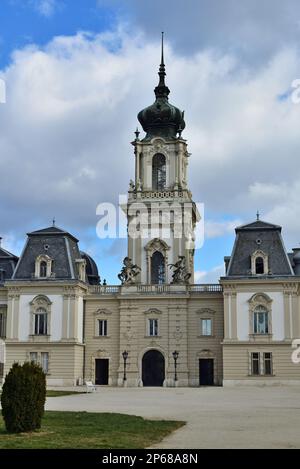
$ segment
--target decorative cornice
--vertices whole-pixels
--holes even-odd
[[[111,315],[112,313],[112,311],[105,308],[100,308],[93,312],[93,313],[95,316],[98,315]]]
[[[145,311],[144,310],[144,315],[156,314],[160,314],[158,315],[162,314],[162,311],[158,310],[160,309],[155,308],[151,308],[149,309]]]

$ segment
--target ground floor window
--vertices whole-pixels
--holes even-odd
[[[30,352],[30,362],[32,362],[36,364],[38,363],[38,353],[36,352]]]
[[[272,353],[264,353],[263,356],[264,374],[267,375],[272,375]]]
[[[49,353],[45,352],[42,352],[41,355],[41,365],[43,370],[45,374],[47,374],[49,370]]]
[[[48,374],[49,370],[49,353],[47,352],[40,352],[42,353],[36,352],[30,352],[30,362],[32,362],[41,366],[45,374]]]
[[[262,375],[263,376],[271,376],[273,373],[273,360],[272,353],[270,352],[254,352],[252,353],[251,354],[251,375],[256,376]]]
[[[251,356],[251,374],[254,375],[259,375],[260,373],[260,366],[259,353],[252,353]]]

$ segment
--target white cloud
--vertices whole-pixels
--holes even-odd
[[[55,213],[59,225],[70,227],[79,235],[83,228],[96,225],[95,209],[99,202],[116,201],[119,193],[125,193],[134,172],[133,152],[130,144],[136,124],[136,116],[139,110],[153,102],[153,89],[156,84],[159,58],[159,43],[144,42],[142,35],[129,35],[121,28],[117,31],[95,36],[81,33],[71,37],[57,37],[42,49],[34,45],[15,52],[11,65],[0,73],[7,83],[7,103],[0,106],[0,212],[2,233],[13,232],[23,236],[25,231],[49,223]],[[299,160],[300,143],[299,134],[300,105],[295,105],[288,99],[284,101],[277,99],[300,74],[300,61],[297,51],[292,48],[281,49],[265,66],[250,74],[238,64],[237,57],[200,50],[188,59],[166,46],[167,82],[171,90],[170,101],[186,111],[187,128],[183,136],[189,140],[189,148],[192,153],[189,166],[190,184],[195,200],[204,202],[208,212],[213,213],[214,221],[208,221],[206,231],[207,237],[219,237],[233,231],[240,218],[254,218],[257,209],[279,225],[285,223],[286,232],[293,233],[289,241],[296,244],[298,237],[298,206],[300,181]]]
[[[47,17],[51,17],[54,13],[56,8],[57,8],[57,4],[56,0],[34,0],[34,6],[37,11],[43,16]]]
[[[205,284],[206,283],[218,283],[220,278],[220,277],[225,275],[225,269],[223,264],[218,266],[217,266],[212,269],[209,271],[196,271],[195,274],[195,283]]]
[[[205,220],[204,226],[205,228],[205,238],[215,238],[222,237],[227,235],[231,235],[233,234],[236,227],[242,224],[241,220],[237,219],[229,221],[223,221]]]

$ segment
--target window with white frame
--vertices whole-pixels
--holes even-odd
[[[98,335],[101,336],[107,336],[108,334],[108,321],[105,319],[99,319],[98,322]]]
[[[45,374],[48,374],[49,370],[49,353],[47,352],[30,352],[29,356],[30,362],[40,365]]]
[[[251,353],[251,374],[256,376],[260,374],[260,354],[257,352],[253,352],[255,353]]]
[[[40,278],[46,278],[47,276],[47,262],[43,261],[41,262],[40,263]]]
[[[204,318],[202,319],[201,320],[201,335],[204,336],[212,336],[212,319],[208,319]]]
[[[41,366],[45,374],[47,374],[49,370],[49,353],[47,352],[41,352]]]
[[[251,369],[250,371],[252,376],[272,376],[273,374],[273,359],[272,352],[253,352],[250,354],[251,360]]]
[[[6,308],[0,308],[0,338],[6,338]]]
[[[264,306],[260,305],[255,308],[253,315],[254,313],[253,324],[253,330],[254,334],[268,334],[269,332],[269,314],[267,310]]]
[[[270,352],[265,352],[263,355],[263,371],[264,375],[271,375],[273,374],[272,367],[272,353]]]
[[[149,319],[148,322],[148,335],[151,336],[158,336],[158,319]]]
[[[53,275],[52,272],[52,267],[53,261],[48,255],[42,254],[43,255],[39,255],[36,259],[35,266],[35,277],[41,279],[45,278],[49,278]]]
[[[30,362],[32,362],[36,364],[38,363],[38,353],[36,352],[30,352]]]
[[[47,321],[48,319],[48,315],[45,309],[44,308],[40,308],[36,310],[34,317],[34,334],[37,335],[47,335],[48,329]]]

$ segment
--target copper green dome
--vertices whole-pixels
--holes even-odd
[[[177,134],[181,134],[181,133],[185,127],[184,112],[181,111],[169,102],[168,98],[170,91],[165,82],[165,76],[166,76],[164,60],[163,41],[163,35],[162,38],[162,53],[161,62],[158,75],[159,75],[159,84],[154,90],[156,98],[155,102],[150,106],[142,110],[138,115],[138,119],[143,129],[146,133],[145,141],[158,136],[168,139],[172,139],[177,137]]]

